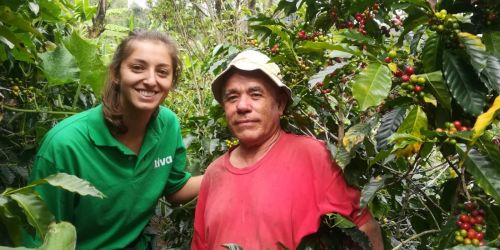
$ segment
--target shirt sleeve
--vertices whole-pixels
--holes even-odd
[[[194,231],[193,238],[191,244],[191,250],[201,250],[208,249],[208,244],[206,240],[205,229],[205,213],[206,203],[208,192],[209,187],[208,186],[210,175],[205,174],[202,181],[195,210],[194,225]]]
[[[182,188],[186,183],[191,176],[191,174],[185,171],[186,161],[186,149],[182,140],[182,137],[180,133],[178,133],[177,138],[177,146],[173,161],[172,167],[170,172],[166,186],[165,193],[167,195],[173,194]]]
[[[367,208],[363,209],[360,209],[360,190],[347,184],[344,178],[343,173],[339,166],[332,160],[331,156],[325,146],[320,158],[324,159],[317,164],[320,165],[319,172],[316,174],[317,178],[322,179],[322,185],[318,185],[322,190],[319,191],[318,205],[321,215],[334,212],[338,213],[350,220],[359,227],[363,225],[372,218],[370,213]]]

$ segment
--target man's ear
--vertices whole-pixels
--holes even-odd
[[[279,98],[279,100],[278,107],[280,111],[280,115],[284,115],[286,109],[288,97],[286,93],[284,91],[280,91]]]

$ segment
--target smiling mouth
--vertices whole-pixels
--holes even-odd
[[[145,97],[150,97],[154,96],[157,92],[153,91],[143,90],[138,90],[139,94]]]

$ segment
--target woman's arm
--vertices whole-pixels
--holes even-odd
[[[195,176],[191,177],[181,189],[167,197],[167,201],[173,204],[180,204],[185,203],[191,200],[196,197],[199,191],[203,175],[198,175],[200,176]]]

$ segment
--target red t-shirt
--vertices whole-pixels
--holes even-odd
[[[267,154],[255,164],[242,169],[236,168],[229,162],[229,152],[220,157],[208,167],[202,182],[195,214],[194,234],[191,249],[225,249],[221,245],[231,243],[238,244],[246,250],[271,249],[280,249],[278,242],[290,249],[295,249],[303,237],[317,231],[321,216],[327,213],[336,212],[350,219],[360,227],[372,217],[366,209],[359,213],[360,191],[346,184],[340,168],[333,162],[323,142],[309,137],[282,133],[280,138]]]

